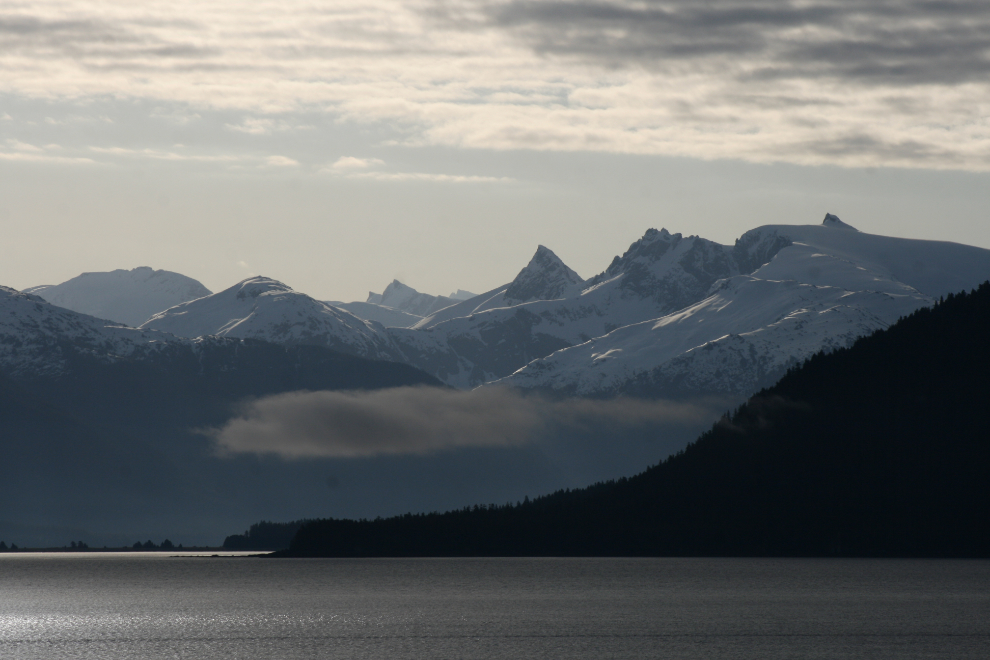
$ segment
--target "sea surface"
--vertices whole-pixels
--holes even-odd
[[[544,658],[591,659],[620,658],[830,658],[990,658],[990,562],[958,560],[582,559],[387,559],[355,560],[180,556],[157,553],[90,553],[10,554],[0,554],[0,659],[113,658],[375,659]]]

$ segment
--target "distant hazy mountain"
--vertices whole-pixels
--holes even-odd
[[[407,328],[422,322],[424,316],[454,304],[458,301],[474,298],[476,294],[460,289],[446,297],[424,294],[395,280],[388,286],[383,294],[370,293],[367,302],[349,302],[327,301],[331,305],[343,309],[365,320],[378,322],[387,327]]]
[[[386,288],[382,294],[370,293],[366,302],[380,305],[419,316],[427,316],[439,310],[454,304],[456,300],[443,296],[435,296],[428,294],[422,293],[394,279]]]
[[[224,337],[257,339],[290,345],[316,345],[367,358],[401,360],[402,356],[387,336],[381,324],[363,320],[346,311],[316,300],[275,280],[259,276],[247,279],[221,292],[167,309],[147,320],[140,328],[158,330],[189,338],[212,335]]]
[[[25,293],[33,293],[58,306],[100,318],[136,327],[158,312],[175,305],[211,294],[200,282],[178,273],[146,267],[141,267],[130,270],[120,269],[108,272],[84,273],[61,284],[37,286],[25,289]]]
[[[348,311],[355,316],[364,320],[377,322],[387,327],[411,327],[421,321],[423,317],[379,304],[364,302],[353,302],[325,301],[328,305]]]

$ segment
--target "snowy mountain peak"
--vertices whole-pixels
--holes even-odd
[[[577,273],[565,265],[557,255],[541,244],[528,265],[522,269],[506,290],[504,296],[507,301],[526,302],[533,300],[551,300],[576,295],[580,290],[583,280]]]
[[[835,215],[828,213],[827,212],[822,223],[823,226],[846,230],[857,231],[857,229],[842,221]]]
[[[404,284],[396,279],[394,279],[385,289],[382,295],[383,304],[388,304],[391,302],[396,302],[420,293],[409,286]]]
[[[283,283],[273,279],[262,276],[256,276],[244,280],[232,287],[236,292],[236,298],[242,300],[256,298],[261,295],[267,294],[293,292],[291,288]]]
[[[196,280],[174,272],[144,266],[129,270],[119,269],[107,272],[87,272],[58,285],[33,287],[27,290],[60,307],[133,326],[139,325],[155,313],[184,302],[209,295],[212,293]]]
[[[260,276],[247,279],[221,292],[181,304],[157,314],[142,325],[140,329],[155,329],[183,337],[193,338],[212,335],[242,339],[258,339],[291,345],[321,345],[343,352],[370,358],[395,360],[401,357],[384,334],[384,329],[381,325],[363,320],[346,311],[316,300],[276,280]]]

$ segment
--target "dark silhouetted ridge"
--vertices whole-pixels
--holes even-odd
[[[683,451],[636,476],[513,504],[480,506],[439,514],[413,514],[377,520],[320,520],[303,525],[282,556],[652,556],[681,555],[750,556],[990,557],[990,436],[986,406],[990,396],[990,341],[990,282],[973,292],[951,296],[930,309],[920,310],[886,330],[861,339],[850,348],[815,356],[722,420]]]

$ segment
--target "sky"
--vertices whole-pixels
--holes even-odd
[[[511,280],[543,243],[585,278],[595,275],[651,226],[731,244],[742,232],[763,224],[813,224],[830,211],[864,232],[990,246],[990,4],[983,0],[946,1],[760,0],[488,0],[188,1],[6,0],[0,14],[0,284],[19,288],[60,283],[82,272],[146,266],[182,272],[217,292],[251,275],[266,275],[323,300],[362,300],[396,278],[426,293],[482,292]]]

